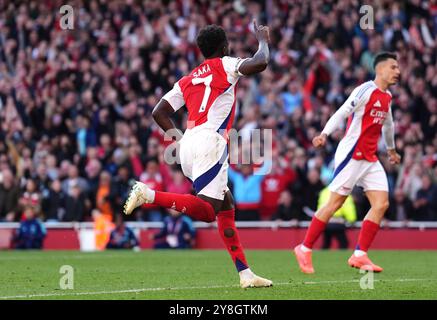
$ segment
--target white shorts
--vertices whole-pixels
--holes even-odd
[[[380,162],[379,161],[371,162],[364,160],[360,160],[350,159],[349,161],[343,162],[337,166],[334,175],[334,177],[329,186],[330,191],[343,195],[349,195],[352,191],[353,187],[356,185],[363,187],[364,191],[372,190],[373,191],[384,191],[388,192],[388,183],[386,174]]]
[[[218,133],[211,129],[194,127],[196,128],[186,130],[183,137],[180,141],[180,155],[181,165],[184,175],[192,181],[195,190],[197,194],[201,194],[216,199],[223,200],[226,192],[229,190],[228,185],[228,156],[227,141]]]

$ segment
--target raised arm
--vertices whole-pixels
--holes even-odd
[[[254,19],[253,23],[254,28],[256,37],[259,43],[259,46],[257,51],[252,58],[245,59],[241,64],[238,69],[239,72],[244,75],[251,75],[259,73],[265,70],[268,64],[269,58],[269,49],[268,44],[270,40],[269,37],[269,27],[261,25],[259,27]]]

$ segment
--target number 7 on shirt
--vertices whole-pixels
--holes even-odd
[[[206,108],[209,97],[211,93],[211,89],[210,85],[212,81],[213,77],[212,73],[211,75],[208,76],[203,78],[193,78],[192,80],[192,84],[195,85],[202,84],[202,83],[206,86],[204,94],[200,107],[199,112],[204,112]]]

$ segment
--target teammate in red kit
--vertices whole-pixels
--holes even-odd
[[[253,25],[259,44],[258,50],[252,58],[242,59],[228,56],[229,52],[227,37],[223,29],[215,25],[210,25],[202,29],[197,36],[197,44],[205,59],[202,64],[192,70],[190,74],[181,78],[167,94],[162,98],[153,111],[153,118],[165,132],[177,131],[170,116],[185,104],[188,110],[187,130],[176,137],[180,147],[180,160],[183,172],[193,183],[197,196],[154,191],[141,182],[136,182],[125,204],[125,213],[129,214],[137,207],[145,203],[152,203],[167,208],[172,208],[200,221],[209,222],[217,221],[219,233],[239,273],[241,287],[267,287],[272,285],[271,281],[257,276],[250,270],[243,251],[235,224],[235,215],[233,198],[227,186],[228,180],[228,139],[227,132],[233,124],[235,110],[237,82],[241,76],[260,73],[267,67],[269,56],[269,29],[265,26],[258,26],[254,20]]]
[[[316,212],[308,229],[303,243],[297,246],[294,250],[301,271],[305,273],[314,273],[311,252],[313,245],[325,228],[328,221],[343,204],[355,185],[363,187],[365,193],[372,207],[364,218],[356,249],[348,261],[350,266],[368,271],[381,272],[382,268],[372,263],[368,257],[367,252],[379,228],[380,223],[389,205],[388,194],[388,184],[385,172],[376,155],[378,141],[382,131],[384,138],[390,162],[394,164],[400,164],[400,157],[395,150],[394,135],[394,127],[391,109],[392,94],[387,89],[398,82],[400,77],[400,72],[395,53],[380,53],[375,57],[374,66],[376,75],[375,80],[366,82],[354,89],[346,101],[329,120],[321,134],[313,139],[313,145],[318,148],[325,145],[327,137],[348,117],[348,121],[345,135],[339,144],[335,154],[335,168],[334,177],[329,186],[331,193],[328,203]]]

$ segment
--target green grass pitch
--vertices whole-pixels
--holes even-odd
[[[56,251],[30,252],[6,251],[0,252],[0,300],[7,299],[202,299],[210,300],[233,299],[240,300],[279,299],[437,299],[437,251],[372,251],[370,255],[374,262],[384,267],[384,272],[374,275],[374,288],[363,290],[360,286],[360,280],[364,275],[359,270],[350,268],[346,263],[351,251],[314,251],[313,258],[316,274],[306,275],[300,272],[291,251],[275,250],[247,250],[246,255],[253,271],[262,276],[270,279],[275,283],[272,288],[239,289],[238,276],[230,259],[225,251],[217,250],[194,250],[192,251],[156,251],[126,252],[114,251],[87,253],[71,251]],[[74,289],[60,290],[60,267],[68,264],[74,268]]]

